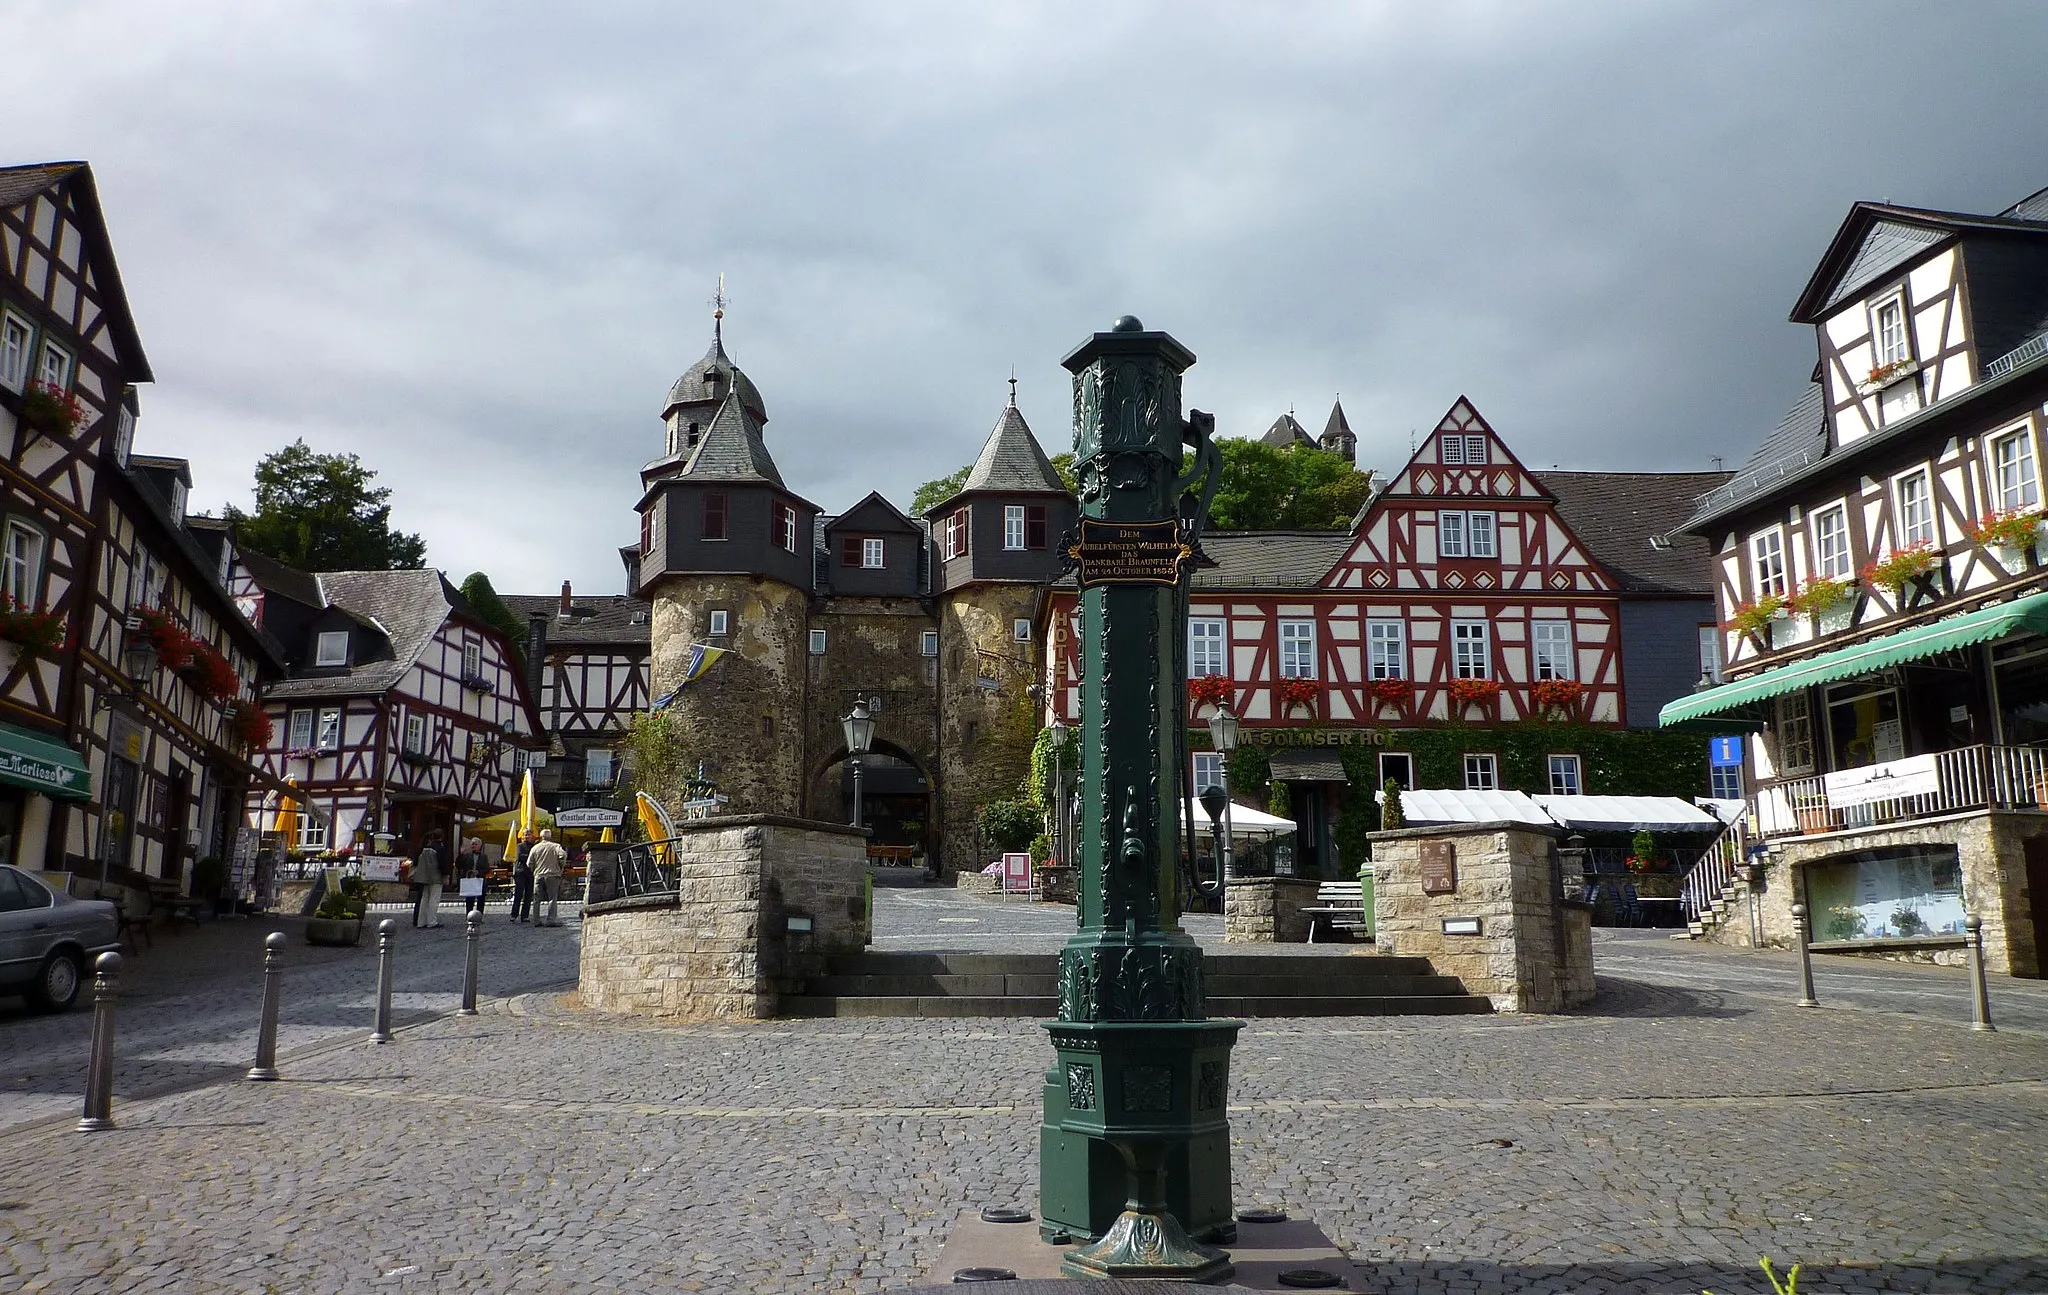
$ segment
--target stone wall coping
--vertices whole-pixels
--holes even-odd
[[[872,835],[871,829],[824,821],[769,814],[742,814],[686,820],[675,825],[678,839],[697,832],[757,826],[776,827],[866,838]]]
[[[587,904],[583,908],[584,915],[593,916],[616,912],[660,910],[679,911],[678,893],[673,892],[658,893],[624,897]]]
[[[1936,935],[1909,937],[1896,937],[1841,941],[1810,941],[1808,947],[1816,952],[1896,951],[1918,949],[1960,948],[1968,946],[1967,934],[1944,933]]]
[[[1279,876],[1261,876],[1224,878],[1225,887],[1242,887],[1278,884],[1317,888],[1323,883],[1319,879],[1294,876]]]
[[[1499,820],[1487,822],[1461,823],[1384,830],[1367,834],[1367,841],[1395,841],[1417,839],[1484,835],[1516,831],[1562,839],[1566,833],[1563,828],[1553,825],[1543,825],[1516,821]]]

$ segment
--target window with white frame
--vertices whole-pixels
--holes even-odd
[[[423,754],[426,749],[426,724],[424,715],[409,712],[405,717],[402,749],[405,754]]]
[[[862,559],[861,564],[864,569],[882,569],[885,564],[885,540],[878,538],[863,538],[862,543]]]
[[[348,662],[349,633],[345,631],[321,631],[317,637],[315,665],[323,667],[336,666],[345,666]]]
[[[1315,660],[1315,626],[1313,621],[1292,620],[1279,622],[1280,667],[1279,674],[1281,678],[1312,679],[1316,677]]]
[[[1992,443],[1993,489],[2000,511],[2012,511],[2035,507],[2040,500],[2031,436],[2027,428],[2023,427],[2014,432],[1996,439]]]
[[[798,551],[797,536],[797,511],[788,505],[778,505],[782,548],[793,554]]]
[[[1439,462],[1448,465],[1484,465],[1488,460],[1486,437],[1482,434],[1476,435],[1446,434],[1439,435]]]
[[[822,656],[826,654],[827,648],[827,631],[823,629],[812,629],[809,635],[809,651],[811,656]]]
[[[1717,625],[1700,625],[1698,629],[1698,655],[1701,677],[1718,684],[1722,681],[1721,632]]]
[[[1573,796],[1581,794],[1582,783],[1580,757],[1576,754],[1549,754],[1548,759],[1549,788],[1552,795]]]
[[[1452,622],[1453,677],[1457,679],[1491,679],[1490,630],[1488,622],[1482,621],[1457,620]]]
[[[1534,621],[1530,628],[1534,678],[1539,681],[1570,680],[1575,678],[1573,632],[1571,623],[1563,620]]]
[[[1897,507],[1897,525],[1900,547],[1935,543],[1936,535],[1928,474],[1924,469],[1899,477],[1895,484]]]
[[[317,818],[309,809],[300,816],[298,848],[303,852],[324,851],[328,846],[328,826],[327,821]]]
[[[1740,765],[1717,765],[1710,767],[1710,797],[1723,800],[1744,800],[1742,769]]]
[[[1224,787],[1224,756],[1217,752],[1197,752],[1192,755],[1193,769],[1191,792],[1198,796],[1208,787]]]
[[[135,411],[124,404],[118,408],[113,447],[114,462],[121,467],[128,466],[132,448],[137,416]]]
[[[942,555],[947,561],[967,555],[969,550],[969,536],[968,532],[969,512],[968,508],[960,508],[949,515],[943,524],[942,537]]]
[[[716,637],[728,636],[730,611],[721,608],[709,610],[707,620],[707,632],[709,636]]]
[[[1189,678],[1227,674],[1225,639],[1226,623],[1223,619],[1197,618],[1189,620]]]
[[[1497,756],[1490,754],[1465,754],[1463,758],[1464,785],[1467,790],[1498,790],[1498,769]]]
[[[45,340],[42,346],[37,372],[38,381],[48,386],[61,390],[67,390],[72,368],[72,357],[68,351],[52,342]]]
[[[1467,537],[1469,556],[1475,558],[1492,558],[1497,556],[1496,529],[1496,513],[1481,511],[1476,511],[1467,514]]]
[[[614,765],[613,752],[608,749],[596,748],[585,752],[585,779],[586,787],[595,788],[609,787],[612,783]]]
[[[1399,680],[1407,678],[1407,659],[1405,621],[1382,618],[1368,620],[1368,678],[1374,680]]]
[[[322,708],[318,714],[318,723],[315,742],[315,747],[322,751],[337,751],[341,744],[342,713],[341,708]]]
[[[1907,326],[1905,304],[1902,296],[1895,296],[1877,305],[1873,315],[1873,342],[1876,365],[1881,366],[1900,363],[1910,360],[1911,352]]]
[[[1777,764],[1780,775],[1809,772],[1815,767],[1810,698],[1805,692],[1796,692],[1780,697],[1777,708]]]
[[[482,649],[480,642],[470,641],[464,644],[462,662],[463,674],[467,677],[477,677],[481,675]]]
[[[1497,515],[1489,511],[1439,511],[1438,515],[1439,553],[1444,557],[1495,558],[1497,554]]]
[[[1845,578],[1853,572],[1846,507],[1837,505],[1813,513],[1815,572],[1823,578]]]
[[[33,331],[25,320],[11,313],[0,314],[0,386],[19,392],[28,378]]]
[[[939,635],[937,630],[927,630],[922,632],[920,640],[920,647],[921,655],[927,658],[937,658],[939,651]]]
[[[1787,593],[1782,531],[1774,528],[1753,536],[1751,541],[1753,580],[1757,596],[1783,596]]]
[[[307,750],[313,748],[315,715],[311,709],[296,709],[289,712],[287,723],[287,749],[295,751]]]
[[[1438,552],[1441,557],[1467,557],[1466,514],[1458,511],[1438,511],[1437,518]]]
[[[1013,618],[1013,641],[1023,643],[1030,643],[1032,636],[1032,621],[1027,618]]]
[[[43,562],[47,547],[46,537],[40,529],[20,519],[10,518],[5,524],[4,540],[0,540],[0,594],[4,594],[9,606],[26,610],[34,610],[40,608]]]
[[[1026,514],[1024,505],[1006,505],[1004,509],[1004,550],[1023,550],[1026,546]]]

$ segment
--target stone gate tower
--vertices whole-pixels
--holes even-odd
[[[1013,383],[1012,395],[958,493],[927,511],[933,546],[932,588],[939,624],[939,748],[941,779],[941,857],[948,871],[980,866],[973,853],[975,819],[981,804],[1013,795],[1029,768],[1029,754],[1037,723],[1029,688],[1041,676],[1034,625],[1043,598],[1063,566],[1058,547],[1075,525],[1077,506],[1017,408]]]

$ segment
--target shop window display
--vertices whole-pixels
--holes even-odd
[[[1954,847],[1910,847],[1897,849],[1855,852],[1805,866],[1806,897],[1814,917],[1814,938],[1821,942],[1919,938],[1962,933],[1965,914],[1958,857]]]

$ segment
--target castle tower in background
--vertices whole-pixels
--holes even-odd
[[[1013,795],[1029,768],[1030,748],[1037,725],[1029,689],[1041,674],[1033,628],[1042,598],[1063,567],[1058,544],[1076,526],[1077,504],[1032,434],[1015,402],[1014,383],[1009,403],[986,440],[959,493],[928,510],[934,554],[932,587],[939,620],[938,721],[941,780],[941,856],[950,871],[970,860],[976,815],[981,804]]]

